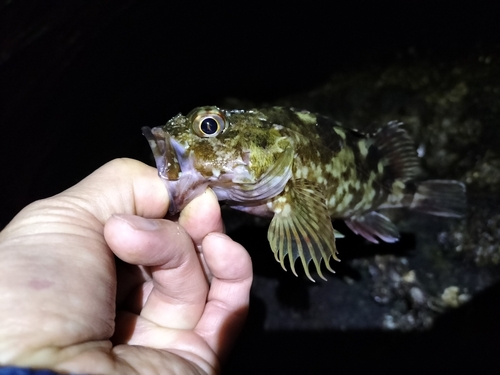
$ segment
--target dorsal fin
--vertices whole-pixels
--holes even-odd
[[[406,131],[400,126],[404,123],[397,121],[391,121],[375,133],[373,140],[379,154],[380,158],[384,161],[384,165],[390,169],[393,178],[405,181],[411,180],[417,176],[420,170],[419,163],[414,143]]]

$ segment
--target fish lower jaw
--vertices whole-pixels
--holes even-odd
[[[209,185],[209,181],[196,171],[190,171],[181,173],[178,180],[170,180],[163,178],[162,179],[169,195],[170,204],[169,205],[169,214],[175,214],[179,212],[192,200],[203,193]]]

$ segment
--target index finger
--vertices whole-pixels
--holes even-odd
[[[191,237],[199,249],[203,240],[207,234],[214,232],[218,232],[222,233],[224,228],[221,216],[220,207],[216,195],[211,189],[207,189],[204,193],[197,197],[186,206],[181,212],[179,218],[179,224],[183,226]]]

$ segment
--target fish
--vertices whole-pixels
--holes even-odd
[[[214,106],[203,106],[194,109],[186,115],[177,114],[163,126],[141,128],[153,152],[160,179],[164,181],[170,197],[169,213],[174,214],[182,210],[185,205],[210,187],[221,201],[235,209],[259,216],[271,218],[267,237],[276,260],[286,271],[288,266],[297,277],[295,262],[299,259],[308,278],[313,281],[308,265],[313,262],[318,276],[326,280],[321,269],[321,261],[331,273],[330,258],[337,260],[336,238],[343,238],[342,234],[333,228],[332,219],[343,219],[349,229],[373,243],[399,241],[399,231],[392,221],[380,212],[388,209],[405,208],[438,216],[460,218],[466,214],[466,189],[463,183],[453,180],[420,180],[421,169],[415,146],[401,121],[391,121],[372,134],[345,127],[332,118],[304,110],[282,107],[274,107],[246,110],[227,110]]]

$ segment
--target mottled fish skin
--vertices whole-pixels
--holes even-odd
[[[198,107],[185,116],[177,115],[162,128],[143,128],[155,155],[160,176],[165,182],[171,198],[173,211],[178,211],[209,185],[219,198],[234,208],[257,215],[272,217],[268,238],[276,259],[286,270],[286,262],[295,275],[295,262],[299,257],[306,274],[312,280],[307,266],[312,260],[320,277],[324,278],[320,266],[322,258],[330,272],[329,257],[337,260],[335,238],[343,236],[332,228],[331,217],[344,219],[349,228],[373,242],[396,242],[400,235],[391,221],[375,210],[404,207],[440,216],[459,217],[465,213],[465,186],[459,182],[444,180],[417,181],[419,163],[413,143],[400,122],[391,122],[373,134],[365,134],[344,127],[330,118],[304,111],[280,107],[249,110],[223,110],[216,107]]]

